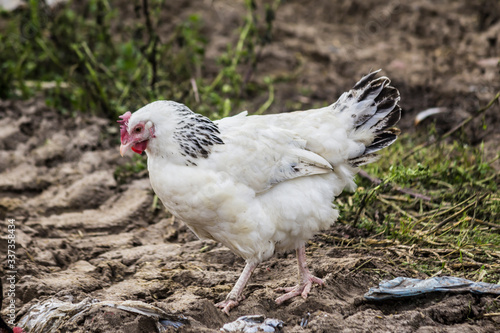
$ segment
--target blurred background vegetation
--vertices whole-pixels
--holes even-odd
[[[38,92],[43,92],[48,105],[65,112],[83,111],[113,119],[129,109],[136,109],[152,100],[165,99],[179,100],[189,105],[196,105],[198,112],[217,118],[227,116],[243,97],[261,90],[272,90],[271,81],[249,83],[249,74],[257,65],[258,53],[271,39],[272,24],[279,1],[266,5],[260,15],[253,0],[244,1],[247,11],[242,27],[234,33],[239,34],[237,43],[227,45],[227,51],[217,59],[218,71],[216,75],[201,76],[207,41],[201,32],[205,24],[198,14],[191,15],[166,36],[159,37],[158,26],[166,2],[162,0],[137,0],[133,2],[135,17],[127,24],[119,25],[121,18],[118,9],[112,6],[108,0],[70,1],[58,5],[58,10],[52,10],[44,1],[30,0],[25,5],[12,12],[2,11],[6,23],[0,35],[0,61],[2,74],[0,78],[0,98],[30,98]],[[259,110],[260,114],[268,107],[268,103]]]

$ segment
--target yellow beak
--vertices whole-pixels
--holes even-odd
[[[120,149],[120,155],[123,157],[128,149],[129,149],[132,144],[133,143],[128,143],[126,144],[121,144]]]

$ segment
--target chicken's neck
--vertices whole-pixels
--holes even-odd
[[[218,126],[206,117],[193,112],[186,107],[176,110],[176,125],[170,133],[162,132],[158,133],[156,142],[152,142],[149,154],[173,157],[177,163],[189,166],[197,166],[197,161],[201,158],[208,158],[210,155],[214,146],[225,144],[220,137]]]
[[[180,154],[185,157],[188,163],[194,165],[196,164],[195,160],[199,158],[206,158],[210,155],[213,145],[224,144],[224,142],[219,138],[220,133],[216,124],[206,117],[192,112],[188,112],[180,120],[173,134],[173,139],[178,142]]]

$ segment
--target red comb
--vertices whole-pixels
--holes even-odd
[[[121,142],[122,141],[123,143],[124,138],[129,135],[128,134],[127,129],[129,120],[131,116],[131,112],[129,111],[124,114],[118,117],[122,119],[117,121],[120,125]]]

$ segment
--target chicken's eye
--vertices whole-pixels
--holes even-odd
[[[143,130],[142,129],[141,127],[137,127],[133,130],[137,133],[139,133]]]

